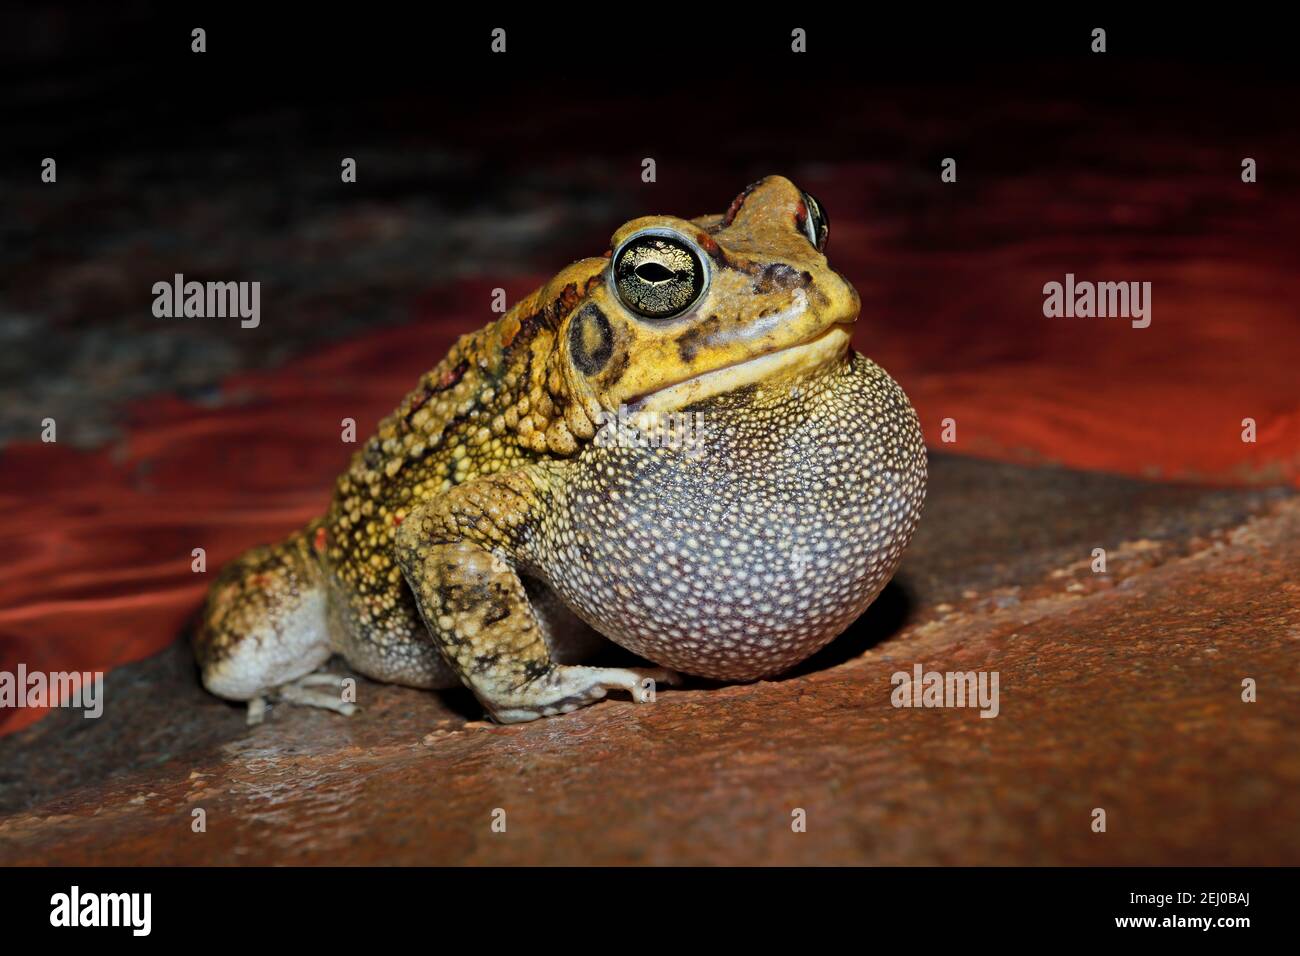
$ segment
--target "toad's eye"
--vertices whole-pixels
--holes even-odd
[[[824,251],[827,242],[829,231],[829,219],[824,208],[810,193],[801,193],[808,213],[804,218],[804,231],[810,242],[820,251]]]
[[[614,282],[619,298],[630,309],[648,318],[663,319],[681,314],[697,301],[705,287],[706,269],[702,257],[693,244],[674,234],[644,233],[632,236],[620,246],[614,258],[612,267]]]

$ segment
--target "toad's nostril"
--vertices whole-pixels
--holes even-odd
[[[787,291],[797,288],[806,288],[812,284],[812,275],[806,271],[801,272],[784,263],[775,263],[764,268],[755,278],[752,284],[753,291],[757,294],[769,294],[780,291]]]

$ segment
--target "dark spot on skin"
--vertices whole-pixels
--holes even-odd
[[[727,261],[727,266],[735,272],[751,277],[756,283],[768,282],[768,292],[775,288],[791,288],[801,284],[806,285],[812,282],[811,274],[806,272],[798,273],[791,267],[782,263],[771,263],[760,261],[739,259]],[[771,279],[764,275],[775,268],[786,269],[798,276],[798,281],[794,281],[788,286],[774,286]],[[791,281],[788,278],[782,281]],[[756,284],[755,289],[759,288]]]
[[[610,388],[619,382],[630,365],[630,356],[626,351],[622,351],[613,362],[609,364],[601,379],[602,385],[606,388]]]
[[[676,340],[677,347],[681,360],[687,364],[692,363],[700,348],[704,346],[710,337],[717,333],[721,325],[720,318],[715,313],[702,322],[685,330]]]
[[[425,405],[435,392],[435,390],[427,385],[425,385],[421,394],[412,404],[406,416],[406,420],[408,424],[413,416],[419,409]]]
[[[503,338],[502,345],[506,352],[513,352],[521,345],[531,342],[541,329],[556,329],[559,324],[595,286],[601,284],[600,276],[596,276],[586,282],[584,291],[580,292],[576,283],[568,283],[557,296],[537,310],[519,320],[518,327]],[[525,372],[532,371],[530,366]]]
[[[473,610],[485,597],[486,593],[480,585],[454,583],[446,585],[441,589],[441,593],[444,606],[453,613],[467,613]]]
[[[753,280],[753,291],[757,294],[769,294],[779,291],[788,291],[797,287],[806,287],[811,281],[811,275],[806,272],[800,272],[785,263],[772,263],[761,270]]]
[[[447,370],[442,376],[433,390],[435,393],[445,391],[456,385],[463,377],[468,368],[468,361],[462,361],[455,368]]]
[[[544,311],[547,315],[549,326],[554,327],[577,306],[582,297],[577,288],[575,283],[569,283],[564,287],[559,296],[545,307]]]
[[[543,676],[548,673],[550,669],[550,665],[545,662],[534,660],[529,660],[524,663],[523,669],[526,680],[534,680]]]
[[[613,333],[608,320],[601,310],[593,304],[587,304],[571,321],[569,333],[569,346],[574,365],[586,375],[593,375],[600,371],[610,360],[613,350]]]
[[[488,604],[483,621],[484,626],[491,626],[509,618],[512,612],[508,604],[503,601],[494,601]]]
[[[502,343],[507,351],[512,351],[517,343],[524,342],[530,342],[536,335],[538,330],[546,325],[544,313],[539,311],[526,316],[519,321],[518,327],[508,339]]]

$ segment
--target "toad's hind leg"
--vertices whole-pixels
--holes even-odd
[[[250,719],[260,712],[262,698],[269,693],[292,702],[326,707],[346,712],[347,706],[319,687],[293,684],[319,668],[332,655],[328,637],[324,574],[311,547],[316,523],[277,545],[253,549],[222,569],[211,589],[193,644],[205,688],[223,698],[250,702]]]
[[[408,515],[397,534],[395,554],[419,606],[422,617],[447,660],[495,719],[508,724],[571,711],[605,697],[609,690],[624,690],[640,701],[645,682],[677,683],[677,675],[665,669],[592,667],[558,663],[552,655],[546,623],[533,606],[516,566],[526,551],[524,529],[544,501],[546,473],[541,466],[474,480]]]

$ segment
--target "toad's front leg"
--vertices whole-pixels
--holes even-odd
[[[549,504],[551,483],[561,479],[562,465],[541,463],[520,470],[472,480],[408,515],[398,532],[395,555],[415,596],[424,621],[449,663],[497,721],[511,723],[568,712],[603,698],[610,689],[625,690],[641,701],[644,681],[677,683],[677,674],[663,669],[603,668],[554,663],[536,613],[529,602],[517,569],[524,557],[528,529]]]

